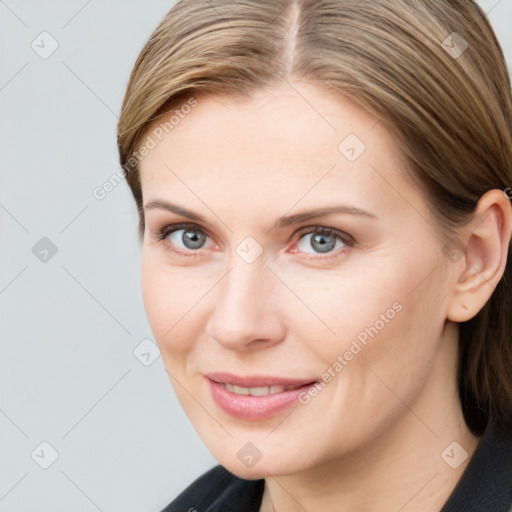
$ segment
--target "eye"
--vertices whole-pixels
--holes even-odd
[[[307,228],[299,233],[300,237],[297,246],[300,251],[311,254],[323,254],[331,252],[336,249],[341,249],[354,246],[354,239],[348,235],[332,228],[317,226]]]
[[[167,240],[169,244],[168,248],[173,251],[188,256],[196,256],[193,253],[200,249],[204,248],[209,236],[201,229],[195,225],[191,224],[176,224],[162,229],[158,236],[159,240]]]

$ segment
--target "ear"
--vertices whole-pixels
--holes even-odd
[[[512,205],[507,194],[503,190],[493,189],[482,195],[476,207],[474,216],[468,225],[463,228],[460,237],[461,243],[464,247],[464,255],[456,265],[455,282],[446,318],[455,322],[464,322],[474,317],[483,307],[489,299],[505,271],[512,229]]]

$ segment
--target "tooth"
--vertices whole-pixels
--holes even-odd
[[[263,396],[280,393],[291,389],[295,389],[301,386],[281,386],[277,385],[273,386],[253,387],[249,388],[247,387],[239,386],[228,383],[221,383],[230,392],[242,395]]]
[[[250,394],[253,396],[261,396],[268,395],[269,393],[269,387],[267,386],[265,387],[253,387],[249,388],[250,390]]]
[[[238,394],[245,395],[249,395],[250,393],[250,392],[249,388],[233,385],[233,392]]]

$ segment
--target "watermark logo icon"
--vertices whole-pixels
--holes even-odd
[[[446,52],[453,58],[456,59],[462,55],[469,45],[467,41],[459,34],[456,32],[452,32],[447,38],[442,41],[441,45]]]
[[[52,35],[45,31],[42,31],[31,43],[31,48],[43,59],[47,59],[58,49],[59,45],[57,41]]]
[[[46,263],[52,259],[58,251],[57,247],[50,239],[46,237],[42,237],[32,248],[32,252],[42,263]]]
[[[57,459],[59,455],[56,449],[47,441],[43,441],[33,450],[31,454],[31,458],[43,469],[48,469]]]
[[[445,448],[441,454],[441,458],[451,467],[456,470],[468,457],[468,453],[458,442],[454,441]]]
[[[145,366],[149,366],[160,356],[160,352],[159,348],[155,345],[151,339],[145,338],[133,351],[134,356]]]
[[[246,467],[251,468],[260,460],[262,456],[262,452],[251,442],[247,442],[237,453],[238,458]]]
[[[362,140],[354,134],[350,133],[338,146],[338,150],[345,158],[351,162],[355,161],[361,154],[365,151],[366,147]]]
[[[262,254],[263,250],[262,246],[251,236],[248,236],[237,246],[236,251],[237,253],[246,263],[251,264]]]
[[[465,252],[465,248],[463,244],[459,240],[455,238],[451,238],[446,241],[442,248],[443,253],[448,259],[454,263],[458,261],[463,257]]]

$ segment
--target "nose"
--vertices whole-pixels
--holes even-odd
[[[216,286],[216,292],[213,296],[216,304],[208,320],[206,328],[206,334],[226,349],[240,351],[261,348],[267,348],[282,341],[285,336],[285,319],[282,313],[284,309],[278,287],[283,285],[263,263],[255,263],[249,264],[241,259],[233,263],[231,269],[220,283]]]

